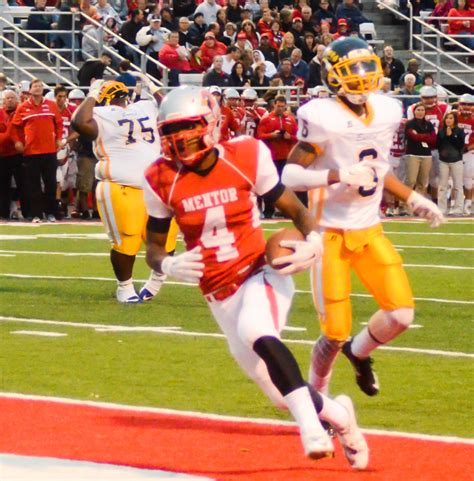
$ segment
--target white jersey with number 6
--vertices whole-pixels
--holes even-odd
[[[93,144],[94,152],[98,160],[95,171],[97,180],[110,181],[124,185],[141,188],[144,170],[154,161],[160,157],[160,143],[157,128],[158,107],[154,101],[139,101],[124,108],[117,106],[94,107],[93,117],[97,122],[99,133]]]
[[[341,99],[318,99],[310,101],[298,110],[298,140],[313,144],[317,149],[318,157],[308,169],[318,170],[347,168],[364,160],[369,160],[373,163],[378,180],[376,187],[369,190],[340,183],[314,190],[310,194],[312,212],[319,226],[343,229],[362,229],[376,224],[380,221],[379,210],[383,189],[383,179],[389,169],[389,154],[395,132],[399,126],[402,116],[401,104],[396,100],[386,96],[371,94],[367,102],[367,112],[365,117],[358,117]]]

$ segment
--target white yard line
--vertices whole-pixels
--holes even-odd
[[[69,280],[103,281],[117,282],[115,278],[107,277],[72,276],[37,275],[9,273],[0,273],[0,277],[31,279]],[[431,298],[415,297],[415,301],[422,301],[453,304],[462,304],[473,305],[474,301],[445,299],[441,298]],[[167,280],[166,284],[183,286],[188,287],[196,287],[196,285],[188,283],[176,281],[171,281]],[[371,294],[356,293],[352,293],[351,296],[356,297],[372,298]],[[302,290],[296,289],[295,292],[305,294],[312,294],[312,292],[308,290]],[[147,279],[134,279],[134,282],[143,283],[147,281]]]
[[[178,330],[174,327],[170,328],[166,326],[162,327],[113,325],[89,323],[72,322],[18,317],[10,316],[0,316],[0,322],[10,323],[8,322],[42,325],[49,325],[90,329],[94,329],[98,332],[150,332],[160,334],[169,334],[178,336],[193,337],[200,337],[226,339],[224,334],[216,333]],[[422,349],[406,347],[402,347],[380,346],[380,350],[399,352],[406,352],[439,356],[443,357],[470,358],[474,359],[474,354],[454,351],[446,351],[431,349]],[[315,342],[311,340],[282,339],[287,343],[312,346]]]
[[[137,406],[122,404],[65,398],[58,397],[6,392],[0,392],[0,397],[8,399],[15,399],[27,401],[52,402],[55,403],[79,406],[86,406],[109,410],[115,410],[132,411],[144,413],[171,415],[221,421],[232,423],[248,423],[261,425],[282,426],[296,426],[296,423],[288,421],[272,419],[243,417],[189,411],[177,410],[162,408]],[[474,445],[474,439],[451,436],[433,435],[418,433],[410,433],[394,431],[387,431],[375,429],[364,429],[363,431],[369,434],[383,436],[400,437],[434,442],[455,443]]]
[[[474,248],[470,248],[466,247],[465,248],[459,247],[437,246],[428,246],[408,245],[394,245],[395,248],[400,249],[420,249],[435,250],[456,251],[474,251]]]
[[[83,256],[100,257],[110,257],[109,253],[74,252],[48,251],[33,251],[11,250],[0,250],[0,256],[14,257],[19,254],[26,255],[61,255],[67,257],[79,257]],[[432,268],[437,269],[460,270],[474,270],[474,267],[465,266],[430,264],[404,264],[404,267],[411,268]],[[140,253],[135,257],[141,258],[145,257],[145,253]]]

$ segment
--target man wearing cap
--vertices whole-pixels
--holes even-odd
[[[203,86],[206,87],[212,86],[225,87],[230,87],[230,76],[225,73],[222,69],[223,65],[223,57],[220,55],[216,55],[213,62],[212,67],[207,74],[203,77]]]
[[[333,40],[336,40],[342,37],[348,36],[348,23],[346,19],[344,18],[340,18],[337,22],[337,30],[333,35]]]
[[[226,54],[227,50],[226,45],[216,40],[214,33],[210,32],[205,33],[204,41],[200,47],[200,51],[201,65],[203,70],[207,70],[213,63],[214,58],[217,56],[222,56]]]
[[[194,14],[198,13],[202,13],[204,16],[204,24],[209,25],[217,20],[217,12],[220,8],[220,6],[216,4],[216,0],[204,0],[195,10]]]
[[[262,53],[266,61],[271,61],[277,68],[279,61],[278,56],[278,52],[271,44],[270,40],[271,34],[267,33],[262,33],[260,40],[259,49]]]
[[[193,21],[189,28],[189,37],[188,42],[193,46],[199,47],[204,40],[204,36],[206,31],[206,27],[203,13],[199,12],[194,14]]]
[[[304,37],[303,22],[302,18],[299,16],[292,19],[292,27],[290,31],[294,36],[296,46],[299,48],[303,47]]]
[[[166,38],[169,33],[169,30],[161,27],[161,17],[158,15],[153,15],[149,20],[149,26],[142,27],[137,34],[136,41],[142,47],[146,47],[146,53],[152,56],[156,56],[166,42]]]
[[[251,43],[248,39],[246,34],[244,32],[240,32],[237,34],[236,41],[236,45],[241,51],[248,50],[253,50],[252,44]]]

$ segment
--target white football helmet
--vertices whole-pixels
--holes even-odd
[[[31,81],[25,80],[18,82],[18,92],[21,93],[25,93],[29,92],[30,88],[30,82]]]
[[[165,96],[160,106],[158,126],[164,159],[171,161],[176,161],[188,167],[192,166],[200,162],[219,140],[220,132],[220,109],[214,96],[205,88],[193,86],[182,86],[171,91]],[[201,148],[193,152],[196,138],[199,142]]]
[[[85,99],[85,95],[83,91],[79,89],[73,89],[69,92],[68,99],[71,100],[83,100]]]
[[[234,88],[228,88],[224,90],[224,96],[227,100],[232,99],[240,99],[240,95],[238,91]]]
[[[243,92],[241,98],[244,100],[251,100],[256,101],[258,97],[257,91],[252,88],[246,88]]]
[[[422,102],[425,106],[426,107],[432,107],[437,104],[438,98],[438,92],[436,88],[432,86],[423,86],[420,90],[420,97]]]

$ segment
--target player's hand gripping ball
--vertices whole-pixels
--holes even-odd
[[[278,265],[273,265],[273,261],[277,258],[290,255],[294,253],[294,249],[280,246],[280,242],[285,240],[298,241],[304,241],[305,239],[303,234],[296,229],[285,228],[276,232],[269,237],[267,241],[265,253],[268,264],[275,269],[279,270],[287,267],[289,263]]]

